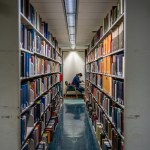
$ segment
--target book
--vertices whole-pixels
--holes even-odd
[[[113,30],[112,35],[112,51],[115,51],[119,49],[119,33],[118,28],[117,28]]]
[[[124,48],[124,23],[122,21],[118,28],[119,40],[119,49]]]

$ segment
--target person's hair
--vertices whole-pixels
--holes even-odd
[[[82,73],[77,73],[79,74],[75,74],[78,76],[82,76]]]
[[[65,85],[68,85],[68,81],[65,81]]]

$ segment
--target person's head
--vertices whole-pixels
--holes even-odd
[[[80,79],[82,77],[82,73],[78,73],[77,75]]]
[[[68,85],[69,84],[68,81],[65,81],[65,85]]]

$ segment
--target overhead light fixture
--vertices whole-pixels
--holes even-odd
[[[69,27],[68,28],[69,34],[75,34],[75,27],[71,27],[73,26]]]
[[[70,36],[69,34],[70,40],[71,41],[75,41],[75,34],[71,34]]]
[[[76,12],[76,0],[65,0],[65,6],[67,15],[68,14],[75,14]]]
[[[67,14],[67,20],[68,26],[75,26],[75,14]]]
[[[72,49],[75,49],[75,37],[77,36],[75,36],[76,20],[76,13],[77,7],[76,9],[77,5],[77,0],[64,0],[64,3],[66,15],[67,24],[69,36],[70,41],[70,45]]]
[[[75,45],[75,41],[74,40],[70,40],[71,45]]]

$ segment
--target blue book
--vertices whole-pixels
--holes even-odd
[[[44,36],[46,39],[47,33],[46,35],[47,29],[47,25],[44,21]]]
[[[34,43],[35,33],[34,29],[30,29],[32,39],[31,37],[31,51],[34,52]]]
[[[44,95],[41,99],[41,103],[43,103],[44,107],[44,111],[45,109],[45,99],[46,99]]]
[[[21,121],[21,143],[23,144],[24,141],[26,136],[26,126],[27,128],[26,123],[26,116],[24,116],[26,115],[22,116]]]
[[[28,70],[28,55],[29,54],[25,53],[25,77],[28,77],[28,73],[29,75]]]
[[[23,99],[23,109],[27,108],[26,107],[26,102],[25,95],[26,97],[25,89],[25,85],[22,85],[22,89],[23,89],[22,93]]]
[[[21,38],[22,48],[25,48],[25,25],[22,24],[21,26],[22,34]]]
[[[26,108],[29,104],[29,90],[28,83],[24,86],[26,87],[25,91],[26,89]]]
[[[24,108],[24,96],[23,85],[21,85],[21,91],[20,89],[21,99],[21,110],[25,109]]]
[[[33,25],[34,25],[34,8],[30,3],[30,9],[29,7],[30,11],[30,20]]]
[[[116,66],[117,70],[117,74],[118,76],[122,76],[123,70],[123,58],[124,54],[118,54],[120,55],[116,55],[116,59],[117,67]]]

